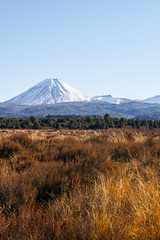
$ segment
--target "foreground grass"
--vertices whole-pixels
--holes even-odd
[[[89,131],[60,131],[56,132],[38,131],[1,131],[0,152],[0,239],[105,239],[160,239],[160,140],[158,132],[154,131],[140,132],[141,131],[123,130]]]

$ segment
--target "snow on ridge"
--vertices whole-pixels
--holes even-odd
[[[114,104],[120,104],[128,102],[131,102],[132,100],[124,98],[115,98],[110,95],[105,95],[103,96],[97,96],[93,98],[93,99],[106,102]]]

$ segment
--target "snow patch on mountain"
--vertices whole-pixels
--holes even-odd
[[[132,100],[124,98],[115,98],[110,95],[106,95],[102,96],[97,96],[92,99],[102,101],[114,104],[120,104],[128,102],[131,102]]]

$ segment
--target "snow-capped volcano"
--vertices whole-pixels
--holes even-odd
[[[52,104],[64,102],[72,102],[85,101],[89,101],[92,99],[80,93],[62,81],[57,79],[47,79],[37,84],[33,87],[21,94],[7,101],[6,102],[6,103],[10,103],[18,105],[39,105]]]

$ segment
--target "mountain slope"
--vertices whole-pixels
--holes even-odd
[[[160,104],[160,95],[155,96],[144,100],[142,101],[145,103],[156,103]]]
[[[157,114],[153,116],[152,113],[158,113],[160,112],[160,104],[150,104],[139,102],[131,102],[120,104],[113,104],[105,102],[97,101],[91,101],[85,102],[81,101],[79,102],[70,102],[60,103],[48,105],[31,105],[26,106],[2,103],[0,103],[0,117],[29,117],[32,115],[39,117],[50,115],[103,115],[107,113],[108,113],[113,117],[119,117],[134,118],[138,116],[140,118],[144,115],[143,117],[148,118],[151,114],[153,119],[157,119]]]
[[[92,98],[95,100],[97,100],[110,103],[115,104],[120,104],[128,102],[131,102],[132,100],[125,98],[115,98],[110,95],[106,95],[102,96],[96,96]]]
[[[6,103],[18,105],[39,105],[52,104],[64,102],[74,102],[85,101],[89,101],[92,99],[80,93],[62,81],[57,79],[46,79],[23,93],[7,101],[6,102]]]

